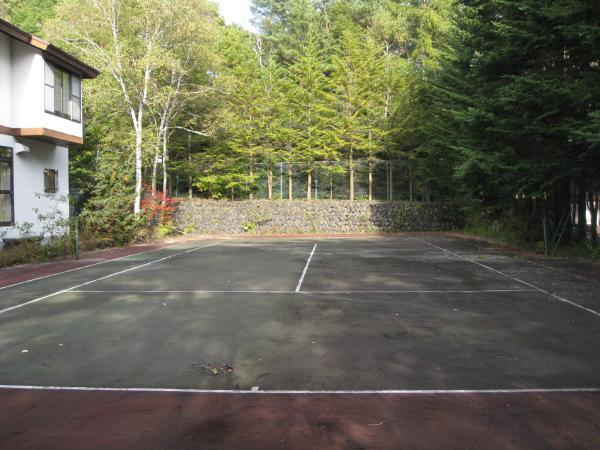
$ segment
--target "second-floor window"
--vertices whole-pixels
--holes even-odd
[[[81,122],[81,82],[80,77],[65,70],[47,61],[45,63],[45,111],[71,120]]]

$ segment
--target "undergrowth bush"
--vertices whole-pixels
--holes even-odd
[[[58,258],[68,257],[72,254],[73,248],[70,240],[66,238],[43,244],[39,241],[27,240],[23,240],[17,244],[7,246],[0,250],[0,268],[21,264],[45,262]]]

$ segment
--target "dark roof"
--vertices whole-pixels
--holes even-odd
[[[73,72],[81,74],[82,78],[96,78],[100,73],[98,70],[86,64],[73,56],[44,40],[22,30],[10,23],[0,18],[0,32],[4,33],[11,37],[41,50],[46,57],[54,62],[63,66],[67,69],[72,70]]]

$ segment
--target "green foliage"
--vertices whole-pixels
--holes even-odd
[[[468,214],[465,222],[464,231],[467,235],[479,236],[501,242],[511,246],[524,247],[532,247],[532,242],[527,242],[524,238],[526,226],[519,220],[513,217],[511,218],[505,217],[501,219],[495,219],[484,213],[479,210],[471,210]]]
[[[44,35],[43,22],[54,16],[56,6],[59,0],[2,0],[0,3],[0,17],[2,17],[29,33],[42,36]]]
[[[157,226],[158,233],[161,238],[163,238],[174,235],[177,231],[176,227],[172,221],[168,221],[164,223],[159,223],[158,228]]]
[[[165,192],[174,179],[201,196],[219,199],[252,198],[259,189],[258,166],[267,174],[269,199],[273,197],[273,170],[279,163],[288,169],[289,197],[293,194],[295,177],[302,175],[309,186],[314,173],[330,171],[331,188],[352,192],[356,158],[366,160],[370,176],[375,159],[402,160],[403,173],[387,175],[407,187],[409,199],[448,200],[474,208],[467,226],[468,231],[511,242],[539,243],[542,216],[554,227],[576,192],[600,191],[600,3],[587,0],[407,0],[253,0],[260,33],[255,34],[219,23],[214,6],[207,1],[93,0],[34,1],[4,0],[0,12],[28,31],[40,32],[102,70],[101,77],[85,84],[85,145],[71,149],[71,186],[78,190],[86,229],[116,243],[130,242],[144,228],[148,218],[134,213],[141,200],[142,181],[154,190],[161,181]]]
[[[123,245],[131,242],[137,238],[142,228],[146,226],[148,221],[146,217],[134,214],[132,207],[133,187],[130,182],[132,176],[131,169],[117,170],[119,166],[123,167],[119,161],[122,155],[111,151],[107,151],[100,155],[94,178],[94,186],[89,198],[81,214],[84,239],[98,239],[118,245]]]
[[[196,232],[196,227],[194,224],[190,224],[186,226],[185,226],[183,230],[184,234],[192,234]]]
[[[70,257],[72,254],[71,244],[68,239],[55,240],[54,242],[42,244],[37,239],[25,239],[17,244],[6,247],[0,250],[0,268],[21,264],[36,263],[49,261],[58,258]]]

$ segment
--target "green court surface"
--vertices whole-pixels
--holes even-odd
[[[219,391],[234,392],[330,392],[511,391],[595,391],[600,389],[600,278],[582,277],[547,264],[512,255],[499,248],[469,240],[431,235],[401,235],[386,237],[218,240],[187,242],[90,267],[0,289],[0,384],[6,387],[33,387]]]

